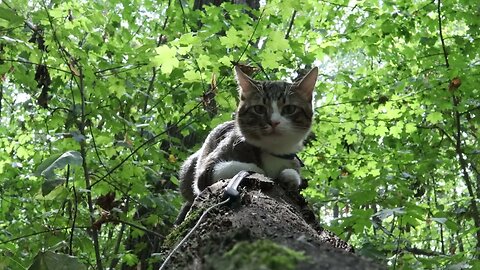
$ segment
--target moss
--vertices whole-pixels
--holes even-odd
[[[171,233],[167,235],[163,243],[163,246],[167,248],[173,247],[174,243],[175,244],[182,239],[180,238],[183,237],[187,234],[189,229],[192,228],[197,221],[201,214],[203,210],[204,209],[199,209],[192,211],[182,223],[171,231]]]
[[[264,270],[271,269],[285,269],[283,270],[295,269],[298,262],[306,260],[308,258],[301,252],[296,251],[284,246],[278,244],[269,240],[259,240],[254,242],[249,242],[243,241],[236,244],[227,252],[220,257],[214,257],[207,260],[207,263],[211,269],[234,270],[243,269],[247,270],[254,269]]]

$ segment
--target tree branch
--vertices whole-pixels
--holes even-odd
[[[285,35],[285,39],[288,39],[293,26],[295,17],[297,13],[297,10],[294,10],[290,21],[288,29]]]
[[[460,114],[458,110],[459,100],[452,92],[452,101],[454,106],[455,122],[456,134],[454,135],[455,141],[455,148],[458,159],[461,169],[462,175],[470,197],[471,208],[472,212],[472,218],[474,222],[476,228],[480,228],[480,217],[475,195],[477,195],[475,191],[468,172],[468,165],[465,159],[462,147],[461,135],[462,133],[460,120]],[[476,257],[480,259],[480,230],[476,230],[476,249],[477,247]]]
[[[3,93],[3,84],[0,83],[0,120],[1,118],[2,109]]]
[[[0,243],[1,245],[5,244],[19,240],[30,237],[42,234],[51,232],[67,230],[71,228],[69,225],[68,227],[58,228],[49,229],[41,231],[34,232],[29,234],[17,237],[1,242]],[[78,226],[75,228],[80,229],[87,229],[91,227],[89,226]]]
[[[131,157],[137,153],[140,149],[149,144],[153,142],[158,138],[163,135],[171,129],[167,127],[164,131],[147,140],[140,145],[136,148],[126,157],[119,163],[111,169],[104,175],[99,179],[90,185],[92,187],[100,182],[110,175],[116,170],[120,167]],[[189,111],[182,116],[173,126],[177,125],[181,122],[202,104],[201,100]]]
[[[241,59],[246,52],[249,46],[253,39],[254,35],[256,32],[260,22],[263,16],[265,11],[265,6],[262,10],[260,15],[257,20],[256,24],[252,33],[243,51],[238,59],[235,64],[238,64],[241,60]]]
[[[114,72],[109,73],[111,74],[107,74],[102,76],[106,76],[114,74],[118,74],[122,72],[126,72],[127,71],[136,69],[147,65],[147,63],[138,63],[136,64],[130,64],[112,67],[101,70],[98,70],[93,73],[97,76],[98,76],[108,71],[113,71],[119,69],[123,69],[125,70],[118,71],[114,73]]]
[[[125,232],[126,224],[124,223],[122,223],[120,230],[118,234],[117,243],[116,241],[113,253],[115,255],[117,255],[118,254],[122,241],[124,230]],[[111,262],[110,267],[110,269],[115,269],[116,266],[119,261],[119,259],[118,257],[114,257]],[[129,202],[130,197],[128,196],[127,196],[125,205],[125,209],[124,211],[126,214],[129,210]]]
[[[447,68],[449,68],[448,55],[446,48],[442,30],[441,10],[441,0],[438,0],[437,8],[438,18],[439,34],[442,46],[444,58],[445,58],[445,63]]]
[[[0,61],[10,62],[19,63],[29,64],[38,66],[39,65],[45,65],[48,69],[55,70],[59,71],[64,73],[71,74],[71,71],[65,70],[58,68],[50,66],[44,64],[36,63],[29,61],[21,59],[0,59]]]
[[[466,186],[470,197],[470,201],[472,213],[472,218],[474,222],[475,227],[480,228],[480,217],[478,208],[477,203],[476,192],[474,191],[474,187],[469,175],[468,168],[468,163],[465,157],[464,152],[462,148],[462,140],[461,115],[458,109],[458,106],[461,100],[452,91],[452,99],[454,114],[454,121],[456,132],[454,135],[455,145],[455,149],[461,170],[461,174]],[[442,31],[441,8],[441,0],[438,0],[437,9],[438,17],[439,33],[444,55],[446,68],[449,68],[448,55],[446,48]],[[478,258],[480,258],[480,230],[476,230],[476,247],[477,251],[474,255]]]
[[[84,174],[85,182],[87,193],[87,202],[89,210],[90,215],[90,219],[92,226],[95,222],[94,213],[95,211],[93,203],[91,191],[92,189],[89,171],[87,163],[87,150],[86,141],[82,140],[80,143],[80,153],[82,157],[82,166]],[[86,138],[85,128],[86,126],[86,115],[85,111],[86,103],[86,98],[83,77],[83,71],[81,67],[79,67],[80,76],[79,77],[79,87],[81,102],[81,120],[79,124],[79,130],[81,135]],[[99,241],[98,236],[98,229],[94,226],[91,227],[92,234],[92,238],[96,256],[96,266],[98,270],[102,270],[103,268],[101,258]]]
[[[78,200],[75,185],[73,181],[72,186],[72,188],[74,196],[74,210],[72,223],[71,228],[69,244],[69,255],[73,256],[73,244],[74,232],[76,220],[78,209]],[[68,165],[68,172],[70,169],[70,165]]]
[[[480,105],[478,106],[477,106],[473,108],[472,108],[460,113],[461,117],[462,116],[471,112],[476,111],[474,110],[478,110],[480,109]]]
[[[149,83],[145,97],[143,109],[142,113],[143,111],[144,115],[147,109],[148,103],[148,102],[151,98],[150,97],[151,93],[154,88],[154,83],[156,79],[157,73],[157,67],[152,67],[152,76],[149,82]],[[163,32],[166,28],[168,20],[169,20],[168,9],[169,9],[171,4],[171,0],[169,0],[168,3],[166,10],[166,14],[165,19],[163,23],[162,29],[162,33],[158,36],[157,44],[157,47],[161,45],[164,41],[165,37],[163,34]],[[141,132],[142,133],[143,132],[143,128],[142,127]],[[182,9],[183,11],[183,6]]]

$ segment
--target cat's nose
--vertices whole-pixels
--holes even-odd
[[[279,121],[272,121],[271,124],[272,128],[278,127],[277,126],[281,123]]]

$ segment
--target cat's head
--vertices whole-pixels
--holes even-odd
[[[300,80],[294,83],[290,83],[282,81],[257,81],[252,79],[242,71],[239,67],[235,67],[236,78],[238,83],[240,100],[236,115],[236,124],[248,143],[252,144],[274,154],[288,154],[297,152],[301,149],[303,141],[309,133],[311,127],[313,114],[312,103],[312,97],[318,73],[318,69],[314,68],[310,71]]]

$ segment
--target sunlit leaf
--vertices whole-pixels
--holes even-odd
[[[86,266],[79,262],[77,258],[69,255],[48,251],[42,252],[41,250],[35,257],[32,264],[28,269],[31,270],[87,270]]]
[[[47,179],[53,179],[55,176],[54,170],[59,168],[63,168],[67,165],[79,166],[82,164],[82,160],[83,160],[80,153],[76,151],[67,151],[61,155],[57,158],[53,159],[48,159],[43,162],[43,163],[39,165],[39,168],[43,168],[46,167],[39,173]]]

